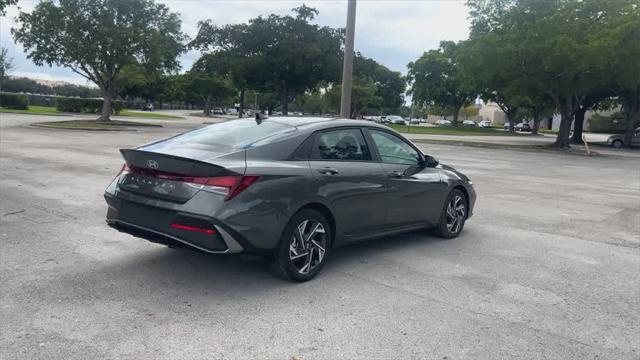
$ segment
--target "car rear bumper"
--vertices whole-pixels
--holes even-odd
[[[154,242],[181,247],[186,247],[199,251],[212,254],[226,254],[247,252],[246,250],[252,248],[236,232],[214,219],[198,215],[148,206],[119,198],[105,193],[105,198],[108,204],[108,209],[106,222],[111,227],[134,236]],[[213,233],[204,234],[173,228],[171,224],[181,224],[211,230]]]

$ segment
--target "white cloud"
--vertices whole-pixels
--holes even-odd
[[[356,35],[355,48],[366,56],[371,57],[393,69],[405,73],[407,63],[416,59],[425,51],[437,47],[440,40],[460,40],[467,37],[469,24],[464,0],[416,0],[412,1],[390,0],[359,0],[357,4]],[[318,9],[320,13],[316,20],[318,24],[336,27],[343,27],[346,20],[347,1],[278,0],[274,1],[258,0],[249,1],[239,0],[234,1],[218,0],[159,0],[180,14],[183,21],[183,30],[190,36],[196,36],[198,20],[211,19],[219,25],[244,22],[259,15],[286,14],[293,8],[305,4]],[[18,14],[17,6],[11,6],[8,11],[7,16],[0,19],[0,44],[13,54],[15,66],[14,73],[37,73],[60,79],[74,79],[74,82],[85,82],[82,78],[67,69],[56,67],[37,67],[28,59],[19,45],[14,44],[10,34],[10,28],[15,25],[13,18]],[[199,55],[194,52],[189,52],[182,57],[183,70],[187,69]],[[20,2],[20,7],[25,11],[29,11],[36,2],[25,0]]]

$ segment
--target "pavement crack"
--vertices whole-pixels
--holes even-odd
[[[14,215],[22,213],[26,211],[25,209],[21,209],[21,210],[10,212],[3,214],[4,217],[5,215],[5,217],[10,215]]]

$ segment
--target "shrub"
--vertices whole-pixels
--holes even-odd
[[[28,110],[28,104],[29,104],[27,96],[23,94],[5,93],[0,93],[0,107],[5,107],[11,109]]]
[[[56,107],[59,111],[64,112],[91,113],[100,113],[103,105],[103,99],[95,98],[80,98],[58,97],[56,100]],[[112,112],[116,114],[120,113],[124,106],[124,102],[120,100],[112,101]]]
[[[588,119],[589,125],[589,129],[591,132],[620,133],[624,133],[625,129],[625,115],[619,112],[615,112],[609,116],[605,116],[600,114],[595,114]]]

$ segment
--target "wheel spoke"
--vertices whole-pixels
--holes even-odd
[[[300,244],[301,248],[306,251],[306,240],[304,235],[304,231],[306,228],[309,220],[305,220],[298,225],[296,235]]]
[[[314,240],[312,240],[312,242],[314,246],[313,248],[317,250],[318,256],[318,263],[321,262],[324,256],[325,252],[325,248],[316,241]]]
[[[313,247],[311,247],[309,252],[307,254],[307,259],[304,265],[299,271],[299,273],[303,274],[307,274],[310,271],[312,263],[313,255]]]

